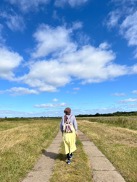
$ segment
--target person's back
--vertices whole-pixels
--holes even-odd
[[[72,158],[72,151],[73,153],[76,149],[76,140],[77,128],[78,130],[77,126],[77,122],[75,116],[71,114],[71,110],[70,108],[66,108],[64,111],[65,115],[62,118],[60,125],[60,129],[62,133],[65,149],[65,153],[67,154],[67,163],[70,164],[70,158]]]

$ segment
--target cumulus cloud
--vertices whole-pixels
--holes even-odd
[[[82,84],[100,82],[116,78],[116,77],[128,74],[132,74],[137,73],[137,65],[130,67],[123,65],[116,64],[114,61],[116,57],[115,53],[111,49],[110,45],[106,42],[102,42],[97,48],[89,44],[79,46],[77,42],[72,39],[75,30],[74,25],[70,29],[63,26],[53,28],[47,25],[41,25],[34,35],[37,42],[37,44],[32,55],[32,61],[28,65],[29,72],[22,76],[17,79],[14,74],[14,69],[18,67],[23,59],[20,55],[16,53],[5,48],[0,48],[0,57],[1,61],[0,68],[0,77],[10,80],[17,80],[26,84],[33,89],[32,90],[28,90],[21,88],[14,88],[15,93],[31,93],[36,94],[39,92],[53,92],[58,91],[58,88],[62,87],[71,82],[75,80]]]
[[[4,90],[0,90],[0,94],[7,93],[11,94],[12,95],[23,95],[34,94],[38,94],[38,91],[32,89],[21,87],[14,87],[9,89],[2,91]]]
[[[76,50],[76,45],[71,41],[70,36],[72,29],[67,29],[64,27],[59,26],[55,28],[42,24],[44,25],[41,25],[34,35],[34,37],[37,43],[37,45],[33,53],[32,52],[32,57],[35,58],[43,57],[48,55],[52,53],[56,54],[59,52],[63,54],[64,53],[71,52],[75,50]]]
[[[128,67],[124,65],[121,65],[114,63],[116,56],[114,52],[110,49],[110,45],[106,42],[103,42],[97,47],[88,44],[86,45],[78,46],[78,42],[74,42],[72,38],[75,30],[72,28],[67,29],[63,26],[58,27],[54,28],[46,25],[42,25],[36,32],[34,36],[37,42],[34,52],[32,52],[32,59],[35,60],[31,62],[29,68],[29,72],[20,79],[31,87],[32,87],[42,92],[44,91],[53,92],[58,90],[58,88],[64,86],[74,80],[76,80],[83,84],[90,83],[106,81],[122,75],[137,73],[137,66],[135,65],[132,67]]]
[[[83,47],[79,50],[72,53],[68,53],[66,54],[61,58],[49,60],[46,60],[38,61],[34,63],[30,66],[30,72],[23,77],[22,76],[22,80],[30,86],[32,87],[36,87],[41,91],[56,91],[58,87],[64,86],[65,85],[69,83],[74,79],[80,80],[81,82],[86,83],[100,82],[103,81],[127,74],[128,70],[126,66],[125,66],[118,65],[112,62],[115,58],[115,54],[111,51],[93,47],[91,46],[86,46],[84,47]]]
[[[28,11],[37,9],[40,5],[45,4],[46,4],[51,0],[28,0],[30,1],[26,0],[7,0],[10,4],[15,5],[20,8],[23,12],[27,12]]]
[[[25,25],[24,20],[22,16],[18,15],[17,14],[12,12],[12,14],[6,13],[7,12],[2,12],[0,15],[3,19],[4,18],[6,25],[7,23],[8,28],[12,30],[13,31],[23,31],[25,27]]]
[[[55,0],[55,5],[61,7],[62,7],[67,4],[68,5],[72,6],[70,7],[75,7],[83,4],[89,1],[87,0],[62,0],[64,1],[59,0]]]
[[[65,72],[65,65],[61,63],[61,64],[55,60],[56,61],[48,61],[44,60],[46,61],[39,61],[31,65],[30,70],[30,72],[21,79],[24,81],[24,82],[32,87],[36,87],[41,91],[47,91],[52,92],[57,91],[57,88],[63,86],[68,83],[70,82],[70,78],[68,74],[66,73]]]
[[[19,54],[13,51],[8,49],[5,47],[0,47],[0,78],[4,78],[9,80],[13,80],[15,78],[14,76],[14,72],[13,74],[14,69],[18,67],[23,59]]]

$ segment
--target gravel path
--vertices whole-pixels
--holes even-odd
[[[93,177],[93,181],[96,182],[125,182],[125,180],[123,178],[115,168],[110,162],[98,149],[94,144],[93,142],[89,141],[89,140],[80,130],[79,132],[79,138],[83,144],[84,149],[86,154],[88,155],[91,165],[91,170]],[[22,182],[49,182],[50,176],[51,178],[53,168],[54,166],[55,160],[59,152],[59,150],[62,140],[61,132],[59,132],[56,137],[53,141],[51,145],[44,151],[43,150],[43,154],[36,164],[33,169]]]

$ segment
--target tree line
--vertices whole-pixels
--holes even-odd
[[[77,117],[94,117],[107,116],[137,116],[137,111],[132,111],[128,112],[124,111],[125,112],[121,111],[116,111],[118,112],[111,113],[107,113],[101,114],[103,113],[89,114],[81,114],[75,116]]]

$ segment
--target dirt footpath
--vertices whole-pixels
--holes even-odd
[[[93,142],[89,141],[89,140],[83,133],[79,131],[79,138],[83,144],[84,150],[87,155],[89,158],[91,166],[91,170],[93,177],[93,181],[96,182],[125,182],[124,178],[123,178],[111,163],[98,149],[94,144]],[[52,143],[43,153],[41,157],[36,164],[33,169],[22,182],[49,182],[49,180],[52,174],[52,171],[54,166],[55,160],[57,157],[62,140],[61,132],[59,132],[55,138]]]

